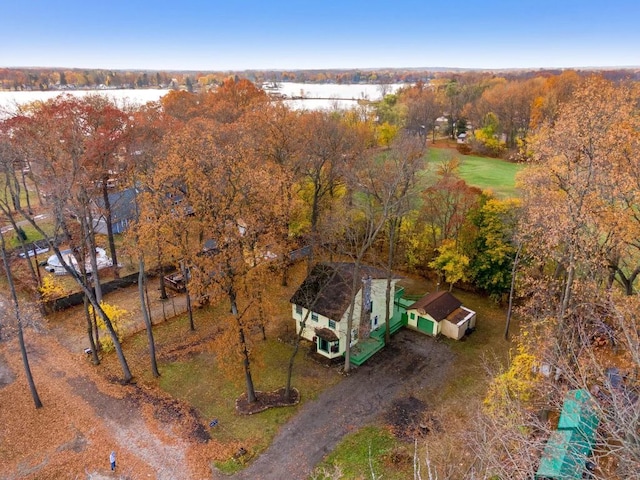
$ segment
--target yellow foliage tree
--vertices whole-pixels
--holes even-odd
[[[42,300],[46,302],[62,296],[66,293],[65,289],[58,283],[52,275],[47,275],[42,278],[42,284],[39,289],[41,296]]]
[[[129,315],[128,311],[117,306],[109,304],[103,301],[100,305],[106,316],[110,319],[119,341],[122,341],[123,335],[122,326],[123,322]],[[110,337],[107,333],[106,325],[100,316],[97,316],[97,326],[101,333],[100,340],[101,348],[103,352],[110,352],[114,350],[114,345]],[[90,314],[94,315],[93,308],[90,304],[89,309]]]
[[[539,366],[539,360],[532,354],[528,352],[521,346],[518,346],[516,355],[514,356],[508,369],[494,378],[489,387],[484,403],[487,408],[490,412],[507,411],[507,405],[512,401],[527,402],[531,401],[535,391],[537,383],[540,379]]]

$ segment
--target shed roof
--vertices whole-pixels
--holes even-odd
[[[355,268],[355,263],[333,262],[316,264],[312,270],[291,298],[290,302],[317,313],[335,321],[339,321],[351,302],[351,290]],[[386,277],[386,271],[370,266],[360,265],[358,273],[363,279],[369,277],[378,279]],[[362,288],[360,283],[358,289]]]
[[[442,291],[438,292],[433,292],[424,296],[409,307],[408,310],[416,310],[420,313],[429,315],[438,322],[446,318],[452,313],[461,307],[462,303],[448,291]]]

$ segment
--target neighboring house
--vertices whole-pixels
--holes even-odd
[[[108,193],[108,196],[111,209],[111,215],[113,234],[120,234],[125,232],[130,224],[136,217],[136,207],[135,203],[138,190],[132,187],[121,191]],[[92,199],[97,209],[94,213],[94,232],[101,234],[107,234],[106,215],[104,198],[101,196],[97,196]]]
[[[458,340],[463,337],[468,328],[475,328],[476,318],[476,313],[466,307],[448,291],[440,291],[426,295],[407,308],[408,322],[408,327],[433,336],[440,334]]]
[[[316,352],[330,359],[342,356],[346,351],[347,323],[351,298],[351,291],[355,266],[353,263],[320,263],[315,266],[290,300],[297,333],[303,328],[302,337],[316,344]],[[358,288],[355,299],[351,337],[351,346],[368,338],[370,333],[384,325],[385,319],[387,275],[385,271],[370,266],[360,266]],[[395,292],[396,277],[392,281],[392,292]],[[393,300],[389,308],[389,316],[393,314]]]

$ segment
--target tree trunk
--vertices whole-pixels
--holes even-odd
[[[92,321],[92,317],[89,312],[89,303],[88,299],[86,295],[83,296],[83,304],[85,312],[85,316],[87,324],[87,332],[90,344],[92,360],[93,365],[99,365],[100,361],[96,344],[94,340],[93,332],[94,326],[94,322]]]
[[[514,260],[512,271],[512,275],[510,287],[509,298],[506,323],[504,336],[505,340],[509,340],[509,331],[511,319],[513,302],[513,297],[515,282],[515,276],[520,253],[522,248],[522,242],[518,246]]]
[[[347,320],[347,328],[344,372],[347,373],[350,371],[351,342],[352,334],[351,335],[355,306],[355,299],[358,289],[358,285],[361,281],[359,274],[361,259],[359,257],[354,264],[353,276],[351,290],[351,298]],[[360,308],[365,308],[362,304]],[[360,302],[363,303],[364,299]]]
[[[30,367],[24,339],[19,303],[11,271],[6,253],[6,246],[4,237],[0,232],[0,248],[5,271],[11,294],[17,326],[20,350],[27,380],[34,404],[36,409],[40,409],[43,405],[37,391]]]
[[[393,217],[389,223],[389,242],[387,268],[387,281],[385,295],[385,304],[386,308],[385,315],[385,345],[389,344],[391,339],[390,332],[390,323],[391,317],[390,312],[392,279],[393,275],[392,271],[395,257],[395,252],[396,232],[400,222],[397,217]]]
[[[194,319],[193,318],[192,304],[189,290],[187,274],[188,274],[187,269],[182,262],[180,266],[181,273],[183,277],[185,285],[186,301],[187,310],[188,314],[190,329],[191,331],[195,331]]]
[[[102,191],[105,210],[105,221],[107,229],[108,240],[110,252],[112,258],[114,275],[117,279],[119,275],[118,270],[118,265],[117,254],[115,245],[112,221],[112,214],[110,201],[108,191],[107,182],[108,178],[104,177],[103,180]]]
[[[299,350],[300,343],[302,339],[303,331],[306,326],[306,323],[311,312],[311,308],[308,308],[304,318],[302,321],[300,330],[298,334],[294,345],[294,349],[289,359],[288,365],[286,385],[285,388],[285,398],[289,401],[291,398],[291,385],[292,375],[294,364],[295,358]]]
[[[250,360],[242,323],[238,311],[237,307],[235,290],[232,287],[228,294],[230,300],[232,313],[236,319],[239,330],[239,338],[243,356],[243,363],[245,378],[247,398],[248,403],[254,403],[257,399],[251,374],[250,367]]]
[[[160,376],[160,374],[158,370],[152,324],[145,300],[145,284],[146,280],[144,258],[142,254],[140,254],[139,263],[138,288],[141,308],[146,329],[149,346],[149,353],[150,357],[152,374],[156,378]]]

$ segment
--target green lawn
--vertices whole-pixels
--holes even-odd
[[[469,184],[485,190],[490,190],[499,198],[508,198],[518,196],[515,187],[515,177],[518,172],[524,168],[524,165],[510,162],[504,160],[486,157],[480,157],[468,155],[463,155],[450,149],[436,148],[433,147],[428,150],[427,158],[431,171],[445,158],[452,155],[460,159],[461,163],[459,173],[462,178]]]

